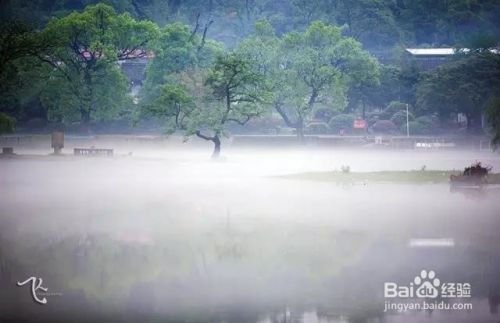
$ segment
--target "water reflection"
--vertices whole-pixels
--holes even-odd
[[[462,187],[458,186],[450,186],[450,193],[457,193],[461,194],[467,198],[473,200],[482,200],[487,199],[493,195],[498,194],[498,191],[500,191],[500,186],[496,185],[483,185],[479,186],[472,186],[468,187],[466,186]]]
[[[181,166],[171,170],[159,162],[147,164],[148,168],[106,161],[105,163],[48,165],[38,168],[20,164],[5,180],[9,185],[1,187],[0,248],[0,319],[4,321],[33,320],[52,322],[89,321],[236,322],[438,322],[498,321],[500,275],[498,202],[500,190],[494,189],[479,192],[481,199],[470,199],[464,194],[451,192],[447,184],[402,185],[369,183],[345,186],[322,182],[286,181],[263,177],[224,177],[221,165],[209,165],[218,176],[192,177]],[[440,312],[384,313],[383,283],[389,281],[405,284],[423,269],[433,269],[443,281],[469,282],[472,286],[473,311]],[[34,306],[28,290],[15,287],[15,282],[34,275],[42,277],[49,290],[61,292],[62,296],[49,298],[47,306]],[[415,248],[408,245],[411,239],[452,239],[454,246],[445,248]],[[73,177],[50,176],[54,170]]]
[[[49,320],[69,320],[60,309],[87,313],[82,321],[89,319],[88,313],[137,321],[158,319],[212,322],[391,322],[401,315],[383,313],[382,285],[384,281],[406,282],[422,269],[432,266],[444,281],[469,281],[473,287],[474,311],[455,315],[470,321],[478,317],[489,318],[479,311],[488,301],[492,321],[498,317],[500,267],[496,253],[487,246],[463,246],[450,249],[423,249],[409,248],[391,239],[379,238],[372,241],[361,235],[335,231],[317,235],[315,243],[303,247],[292,241],[304,239],[303,232],[296,232],[294,238],[285,242],[275,239],[265,252],[273,257],[265,256],[250,246],[256,241],[238,242],[223,232],[217,243],[204,241],[205,248],[195,250],[185,246],[186,241],[157,241],[153,246],[132,242],[118,241],[107,235],[71,236],[49,243],[43,243],[43,236],[33,240],[34,245],[19,246],[15,253],[5,251],[8,244],[2,243],[2,283],[7,288],[2,289],[2,308],[20,311],[9,314],[14,317],[33,314]],[[50,297],[48,307],[29,307],[31,298],[26,291],[10,287],[19,278],[34,273],[42,277],[51,290],[62,291],[62,297]],[[412,315],[432,321],[436,313],[415,313]],[[437,323],[442,321],[441,314],[437,314]],[[79,321],[79,316],[70,319]]]

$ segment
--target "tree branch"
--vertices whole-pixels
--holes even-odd
[[[207,136],[202,134],[201,131],[197,130],[195,133],[198,137],[203,139],[205,140],[214,141],[215,139],[215,137],[213,137]]]
[[[244,125],[250,120],[252,116],[248,115],[247,115],[245,119],[242,121],[243,120],[239,120],[235,118],[228,118],[227,121],[230,121],[238,123],[238,124],[243,126]]]
[[[282,108],[281,103],[275,103],[275,108],[278,113],[283,119],[286,125],[289,127],[295,128],[297,125],[297,124],[292,122],[286,113]]]
[[[199,26],[199,23],[200,13],[198,13],[196,19],[195,27],[194,28],[190,36],[188,41],[191,42],[193,39],[198,30]]]
[[[213,22],[213,20],[210,20],[205,26],[203,33],[202,39],[200,45],[197,49],[198,52],[204,47],[206,39],[206,35],[209,27],[210,27]]]

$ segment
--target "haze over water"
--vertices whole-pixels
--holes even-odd
[[[12,282],[12,287],[0,291],[0,312],[8,319],[36,316],[48,320],[66,318],[139,321],[143,320],[229,322],[472,322],[496,322],[495,299],[500,291],[500,262],[497,247],[500,243],[499,188],[494,186],[480,191],[451,191],[448,183],[412,183],[366,182],[341,183],[292,179],[278,176],[295,173],[338,170],[348,164],[352,172],[390,170],[441,170],[460,169],[477,160],[493,166],[494,171],[500,169],[500,155],[483,151],[392,151],[302,148],[227,148],[219,162],[210,161],[210,150],[195,145],[139,148],[116,143],[115,158],[35,157],[0,160],[0,254],[2,262],[2,280]],[[472,311],[397,313],[384,313],[383,283],[387,281],[409,284],[422,269],[434,270],[442,281],[469,282],[472,286]],[[32,301],[28,289],[15,286],[15,282],[34,275],[44,278],[44,286],[63,295],[49,297],[47,306],[28,306]],[[412,239],[447,239],[453,246],[417,248],[408,246]],[[38,148],[24,148],[32,153],[48,153]]]

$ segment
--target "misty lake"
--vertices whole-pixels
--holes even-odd
[[[466,151],[441,152],[289,149],[285,150],[228,150],[221,162],[209,161],[207,152],[201,149],[158,151],[152,149],[106,158],[47,157],[0,160],[0,279],[7,284],[0,291],[0,318],[13,321],[33,316],[49,321],[69,317],[83,321],[247,322],[498,322],[498,305],[500,301],[500,234],[500,187],[451,190],[449,183],[325,182],[284,178],[280,175],[333,170],[349,164],[351,171],[406,170],[425,168],[436,170],[461,169],[478,159],[500,170],[500,156],[494,153]],[[470,283],[472,297],[467,299],[444,299],[446,303],[465,301],[472,304],[472,309],[459,311],[384,311],[384,281],[408,285],[423,270],[433,270],[442,282]],[[31,276],[43,277],[44,286],[62,295],[49,297],[46,306],[29,306],[33,302],[28,287],[19,287],[14,284]],[[412,243],[419,240],[446,241],[445,245],[421,246]]]

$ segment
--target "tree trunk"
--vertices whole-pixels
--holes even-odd
[[[477,121],[475,115],[474,117],[473,113],[466,113],[467,123],[467,128],[466,126],[467,133],[473,134],[477,129],[476,125]]]
[[[305,143],[304,128],[304,123],[302,117],[299,117],[296,124],[296,130],[298,141],[303,144]]]
[[[300,143],[305,143],[305,138],[303,128],[300,126],[296,128],[297,138]]]
[[[293,122],[282,108],[282,106],[280,102],[276,102],[274,106],[276,111],[278,112],[287,126],[288,127],[293,128],[296,130],[297,138],[299,142],[303,143],[305,142],[304,129],[304,121],[302,117],[301,116],[297,117],[297,121]]]
[[[482,132],[482,117],[481,113],[477,111],[472,111],[474,112],[466,113],[467,123],[467,132],[473,134],[478,134]]]
[[[81,106],[80,109],[82,121],[87,127],[90,123],[90,116],[92,108],[93,87],[91,73],[90,75],[90,70],[94,64],[92,62],[88,62],[88,68],[84,72],[84,80],[86,88],[85,96],[80,98],[80,102]]]
[[[218,134],[213,135],[215,136],[210,136],[202,134],[199,130],[195,132],[195,135],[198,137],[208,141],[212,141],[214,144],[214,150],[212,156],[213,159],[215,159],[219,157],[220,156],[221,144],[220,138]]]
[[[86,134],[90,134],[91,133],[90,128],[90,110],[86,110],[85,108],[81,108],[80,112],[81,116],[81,122],[82,120],[80,127],[79,127],[81,132]]]
[[[220,155],[221,146],[221,142],[219,136],[217,135],[215,135],[212,140],[214,144],[214,150],[212,156],[213,159],[217,159]]]
[[[81,111],[81,115],[82,123],[87,126],[90,124],[90,111],[84,108],[82,108]]]

